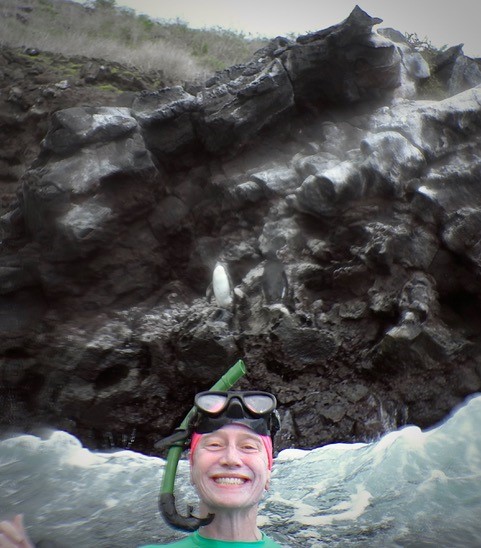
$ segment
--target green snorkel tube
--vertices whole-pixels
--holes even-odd
[[[155,446],[159,447],[168,445],[169,447],[159,499],[159,509],[164,519],[174,528],[190,532],[197,530],[199,527],[209,524],[214,518],[214,514],[210,514],[205,518],[201,518],[197,517],[192,514],[193,506],[188,506],[188,516],[184,516],[178,513],[175,505],[174,486],[178,463],[185,447],[185,443],[189,435],[189,424],[196,412],[196,408],[192,407],[172,436],[158,442]],[[243,360],[239,360],[209,389],[212,391],[228,391],[246,372],[246,368]]]

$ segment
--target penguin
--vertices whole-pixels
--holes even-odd
[[[262,290],[266,304],[283,303],[286,301],[288,294],[288,281],[283,264],[274,252],[269,252],[266,256],[267,259],[263,268],[262,281]]]
[[[226,309],[232,309],[234,305],[234,291],[232,282],[226,265],[218,260],[213,271],[212,288],[214,296],[219,307]]]

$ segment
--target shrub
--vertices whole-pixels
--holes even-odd
[[[405,37],[408,43],[413,49],[421,54],[428,64],[430,69],[431,75],[428,79],[421,84],[419,90],[420,98],[440,100],[448,96],[448,91],[440,80],[437,71],[436,60],[440,53],[446,50],[447,46],[445,45],[440,48],[436,48],[426,37],[422,39],[415,33],[406,33]]]

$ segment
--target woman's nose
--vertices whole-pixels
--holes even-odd
[[[223,452],[221,458],[220,463],[229,466],[241,466],[242,462],[239,452],[235,446],[228,445]]]

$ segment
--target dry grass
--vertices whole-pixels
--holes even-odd
[[[248,60],[254,52],[266,43],[262,40],[248,40],[243,35],[221,29],[190,30],[182,21],[170,22],[154,21],[144,16],[138,16],[131,10],[116,8],[113,2],[93,2],[91,8],[68,0],[25,0],[20,3],[16,0],[0,0],[0,46],[35,48],[68,56],[77,55],[117,62],[133,66],[141,70],[161,70],[168,81],[192,80],[209,72]]]

